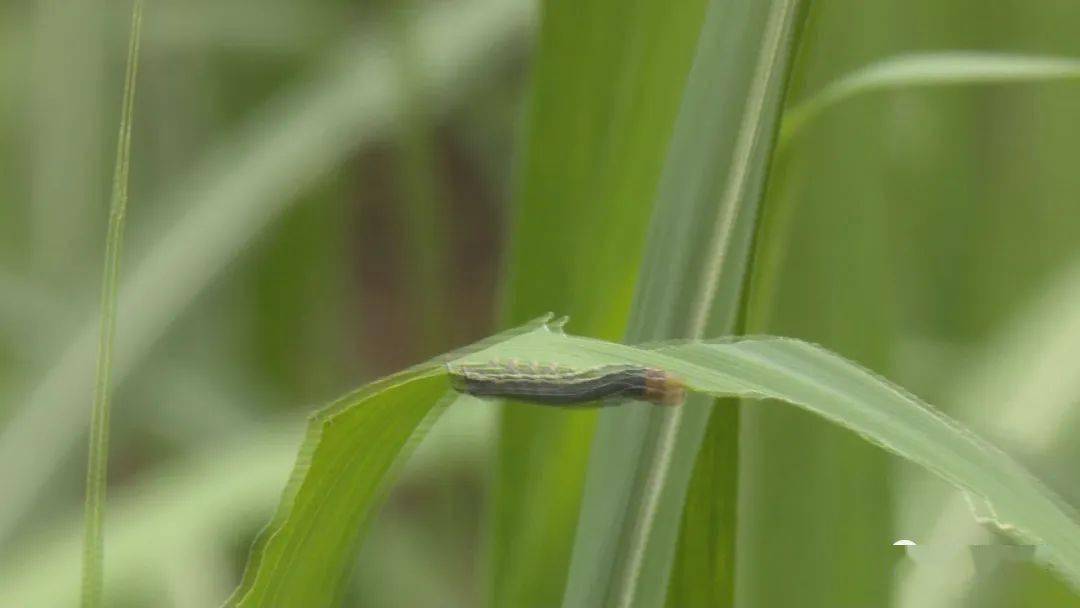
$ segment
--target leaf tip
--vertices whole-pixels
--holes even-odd
[[[563,316],[552,319],[554,316],[553,312],[547,314],[548,319],[545,323],[545,325],[549,331],[561,334],[565,333],[564,328],[569,321],[569,316]]]

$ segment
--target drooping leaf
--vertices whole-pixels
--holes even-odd
[[[640,348],[566,335],[545,325],[462,358],[460,362],[479,362],[510,358],[538,361],[556,361],[564,365],[586,367],[622,363],[658,367],[680,376],[691,389],[717,397],[739,397],[751,399],[777,399],[799,407],[855,433],[874,444],[920,466],[984,501],[993,510],[998,526],[1023,541],[1038,545],[1037,557],[1060,573],[1075,588],[1080,588],[1080,525],[1074,510],[1003,451],[909,393],[852,362],[812,344],[790,338],[764,337],[714,341],[697,341]],[[683,407],[704,407],[690,401]],[[637,404],[628,408],[656,407]]]
[[[906,392],[858,366],[816,346],[797,340],[767,337],[711,342],[697,341],[640,348],[567,335],[544,319],[475,346],[381,380],[345,397],[314,416],[278,512],[260,540],[242,584],[231,602],[239,606],[295,605],[324,606],[333,602],[339,582],[349,567],[362,532],[410,438],[447,390],[446,362],[456,364],[519,359],[583,368],[612,364],[630,364],[661,368],[681,378],[690,389],[717,397],[769,398],[786,401],[831,421],[977,495],[993,507],[1001,526],[1025,541],[1041,544],[1037,555],[1058,569],[1073,585],[1080,586],[1080,527],[1072,510],[1006,454]],[[623,406],[638,410],[658,406],[636,403]],[[709,407],[692,401],[680,407]]]
[[[449,386],[443,363],[546,323],[547,317],[427,362],[362,387],[312,415],[291,476],[281,498],[277,512],[255,543],[242,581],[226,605],[241,607],[268,606],[330,606],[338,597],[347,573],[352,568],[363,534],[399,466],[426,431],[425,421],[433,421]]]

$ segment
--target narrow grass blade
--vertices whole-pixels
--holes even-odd
[[[954,51],[949,52],[902,55],[871,64],[840,78],[806,100],[794,106],[787,112],[781,129],[779,147],[784,148],[812,121],[830,108],[856,96],[878,91],[906,89],[931,86],[953,86],[979,84],[989,85],[1028,82],[1050,82],[1080,79],[1080,59],[1065,57],[1039,56]]]
[[[281,496],[303,436],[303,420],[293,416],[236,432],[226,441],[206,441],[190,454],[137,475],[111,496],[106,526],[110,533],[106,564],[105,588],[119,588],[136,579],[140,589],[166,589],[189,601],[187,585],[205,586],[208,600],[197,605],[218,606],[233,590],[236,582],[227,575],[235,569],[223,566],[217,574],[209,572],[210,566],[233,554],[237,532],[262,523]],[[82,530],[61,518],[0,555],[0,606],[69,606],[78,603]],[[492,409],[475,407],[475,403],[464,403],[442,415],[401,471],[398,483],[416,488],[430,482],[431,477],[459,464],[479,467],[491,453],[494,421]],[[407,562],[380,559],[376,554],[364,579],[379,578],[378,588],[393,592],[413,575]],[[156,602],[168,604],[167,597],[156,596]],[[381,523],[375,523],[371,532],[378,535]],[[34,553],[35,560],[22,559],[28,553]],[[401,531],[392,524],[387,532]],[[401,517],[391,517],[399,525]],[[418,532],[406,525],[406,531]]]
[[[153,207],[181,211],[173,223],[147,233],[137,267],[121,289],[118,315],[125,319],[125,331],[118,336],[114,376],[118,382],[142,358],[206,287],[298,198],[294,195],[396,122],[401,95],[384,39],[377,35],[343,44],[331,54],[319,75],[274,100],[235,134],[225,140]],[[92,379],[97,321],[89,321],[66,343],[58,360],[38,379],[0,435],[0,478],[6,482],[4,501],[0,501],[0,541],[7,536],[26,511],[33,506],[35,497],[86,428],[78,414],[79,396]],[[472,0],[433,8],[418,15],[415,38],[424,42],[417,55],[424,69],[426,90],[435,97],[437,107],[452,107],[473,82],[460,77],[479,78],[509,54],[500,51],[520,42],[534,15],[530,3],[515,1]]]
[[[625,330],[656,190],[706,4],[705,0],[683,1],[675,11],[664,1],[566,0],[544,3],[522,162],[503,311],[512,324],[552,309],[572,315],[582,334],[616,340]],[[493,490],[487,578],[491,581],[490,606],[556,606],[564,591],[596,415],[517,405],[503,408]]]
[[[211,554],[222,550],[221,541],[233,542],[237,530],[248,529],[255,517],[262,517],[272,508],[289,473],[302,430],[302,419],[286,424],[279,422],[235,435],[227,445],[205,446],[183,461],[166,464],[134,479],[111,498],[106,523],[109,534],[109,548],[105,562],[105,587],[113,589],[137,579],[141,585],[164,589],[171,569],[198,550]],[[0,606],[74,606],[80,595],[81,529],[58,522],[4,552],[0,564]],[[208,563],[200,563],[197,570],[207,579]],[[219,603],[233,589],[227,588],[214,601]],[[21,558],[30,552],[37,556],[33,561]]]
[[[1069,81],[1080,80],[1080,58],[952,51],[948,52],[901,55],[870,64],[832,82],[785,112],[777,144],[777,152],[783,161],[788,150],[802,132],[826,111],[852,98],[876,92],[927,87],[947,87]],[[769,308],[774,300],[777,287],[775,283],[786,252],[786,245],[796,213],[795,205],[789,200],[768,209],[755,264],[760,268],[762,280],[755,279],[752,307],[756,326],[763,326],[768,320]]]
[[[860,95],[884,91],[900,91],[932,86],[996,85],[1022,83],[1075,81],[1080,79],[1080,59],[1068,57],[1035,56],[955,51],[951,52],[902,55],[882,60],[859,69],[831,83],[785,112],[777,147],[782,159],[800,134],[826,111]],[[775,297],[776,285],[796,211],[789,199],[769,208],[756,262],[765,276],[765,280],[755,281],[753,308],[757,326],[763,326],[768,319],[770,303]]]
[[[119,267],[128,195],[131,141],[134,101],[142,21],[142,0],[135,0],[132,11],[132,18],[114,176],[112,201],[110,207],[102,285],[97,367],[89,440],[89,453],[86,483],[84,551],[83,557],[82,606],[92,608],[102,606],[104,534],[103,527],[106,496],[110,412],[112,355],[117,319],[117,299]]]

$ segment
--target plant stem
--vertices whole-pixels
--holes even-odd
[[[120,123],[102,283],[99,343],[94,398],[91,419],[85,505],[85,525],[82,588],[82,607],[95,608],[102,605],[103,585],[103,524],[107,475],[110,403],[111,392],[110,377],[112,353],[115,334],[119,261],[122,248],[123,232],[128,195],[132,117],[142,19],[142,0],[135,0],[132,11],[132,19]]]

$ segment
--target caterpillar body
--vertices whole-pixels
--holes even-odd
[[[630,398],[665,406],[680,405],[685,398],[685,388],[682,382],[665,371],[657,368],[628,365],[611,365],[582,369],[577,369],[561,366],[512,361],[481,364],[447,364],[452,387],[459,392],[480,397],[501,398],[545,405],[574,406],[590,404],[601,405],[600,399],[612,403],[611,398]]]

